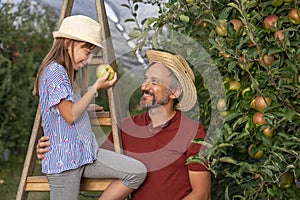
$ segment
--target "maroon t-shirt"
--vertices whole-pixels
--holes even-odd
[[[188,170],[193,171],[208,171],[205,166],[197,163],[185,164],[188,157],[198,154],[202,145],[191,143],[191,141],[196,138],[205,138],[205,129],[200,123],[187,117],[179,111],[177,111],[176,115],[167,123],[160,127],[153,128],[149,115],[146,113],[123,120],[121,124],[121,134],[123,146],[125,154],[141,161],[146,165],[148,172],[146,180],[140,187],[132,193],[133,200],[158,200],[162,199],[167,200],[180,200],[192,191],[188,174]],[[110,141],[106,141],[102,147],[111,149],[112,145],[112,135],[109,136]]]

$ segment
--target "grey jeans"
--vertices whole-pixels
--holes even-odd
[[[118,179],[126,186],[131,188],[136,189],[140,186],[146,177],[147,170],[145,166],[141,162],[124,155],[111,151],[103,149],[99,149],[97,159],[94,163],[83,166],[77,169],[67,171],[57,174],[48,174],[47,176],[50,187],[50,200],[77,200],[79,196],[80,183],[81,177],[92,178],[97,178],[101,179],[109,178]]]

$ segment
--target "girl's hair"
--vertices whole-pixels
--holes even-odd
[[[74,47],[75,42],[79,42],[78,41],[70,39],[65,44],[65,38],[56,38],[53,43],[52,47],[46,56],[43,60],[40,66],[35,80],[34,87],[32,94],[38,96],[39,96],[39,83],[41,74],[46,67],[53,61],[63,66],[66,70],[70,80],[72,88],[74,89],[75,83],[76,73],[77,73],[74,69],[72,65],[72,61],[67,49],[67,48],[70,44],[72,50],[71,54],[74,55],[73,47]],[[86,43],[81,47],[91,49],[95,48],[95,45],[88,43]]]

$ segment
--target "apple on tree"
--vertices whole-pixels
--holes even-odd
[[[274,64],[275,57],[273,55],[269,55],[265,54],[263,57],[258,59],[258,61],[260,65],[269,67],[272,66],[273,62]]]
[[[224,111],[226,108],[226,100],[224,98],[220,98],[219,100],[218,98],[217,105],[218,106],[216,106],[218,111]]]
[[[288,20],[293,24],[300,24],[300,10],[296,8],[294,8],[290,10],[288,14]]]
[[[277,29],[277,24],[276,24],[279,17],[275,15],[270,15],[266,17],[263,22],[264,28],[267,30],[271,30],[269,31],[275,32]]]
[[[253,144],[251,144],[248,148],[248,153],[251,157],[255,159],[259,159],[263,157],[264,153],[262,149],[260,147]]]
[[[110,76],[109,74],[108,80],[112,80],[114,77],[114,73],[115,73],[113,69],[110,65],[104,64],[100,64],[96,69],[96,76],[99,78],[105,76],[108,71],[110,71]]]
[[[255,107],[258,111],[263,112],[265,108],[266,108],[271,104],[272,100],[270,97],[257,96],[255,99]]]
[[[237,19],[231,19],[231,21],[230,21],[233,25],[235,32],[236,30],[235,36],[240,36],[243,32],[243,24],[241,20]]]
[[[236,80],[233,80],[229,82],[229,90],[239,90],[240,86],[241,86],[240,82]]]
[[[278,38],[280,42],[283,42],[284,38],[283,30],[278,30],[278,31],[274,33],[274,36],[277,40]]]
[[[215,29],[218,35],[223,37],[226,36],[227,36],[227,24],[226,20],[219,20],[219,24],[217,25],[216,29]]]
[[[274,130],[275,129],[271,129],[269,126],[263,129],[263,135],[264,135],[271,138],[273,136]]]
[[[256,112],[253,116],[253,122],[258,125],[261,126],[267,123],[266,122],[266,121],[264,117],[264,114],[260,113],[261,112]]]

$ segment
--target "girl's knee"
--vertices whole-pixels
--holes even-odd
[[[139,167],[137,168],[136,168],[135,172],[131,173],[130,173],[124,178],[123,183],[129,187],[135,189],[137,189],[145,180],[147,176],[147,169],[145,165],[141,163],[139,163]]]

